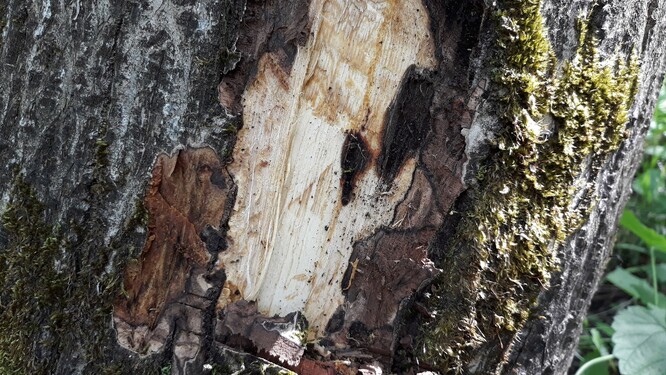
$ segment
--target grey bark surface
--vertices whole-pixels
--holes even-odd
[[[45,206],[43,221],[61,229],[71,245],[63,257],[64,272],[78,273],[95,259],[104,259],[98,278],[121,272],[128,258],[139,256],[146,234],[129,225],[144,194],[153,164],[160,153],[171,153],[175,148],[209,146],[224,158],[233,148],[236,134],[228,129],[239,125],[239,118],[228,115],[219,102],[217,86],[237,61],[235,46],[246,1],[57,1],[0,0],[0,165],[0,213],[10,205],[14,177],[21,173]],[[600,197],[586,224],[561,248],[561,272],[554,277],[551,288],[541,294],[537,310],[528,321],[508,356],[507,373],[528,374],[565,374],[572,361],[586,312],[609,259],[618,218],[630,192],[631,180],[642,154],[642,144],[666,67],[666,0],[605,0],[591,19],[600,30],[600,50],[606,55],[635,48],[642,62],[639,91],[630,114],[630,136],[604,166],[595,182]],[[83,336],[61,336],[82,341],[67,343],[54,352],[34,353],[55,374],[94,373],[108,367],[119,373],[152,373],[173,364],[168,343],[164,354],[143,358],[118,347],[109,314],[106,327],[86,335],[100,337],[98,350],[103,351],[98,364],[89,362],[84,352]],[[546,0],[542,3],[551,41],[561,60],[574,56],[578,38],[574,28],[578,15],[586,13],[592,2],[577,0]],[[265,363],[247,354],[236,354],[207,337],[199,364],[216,363],[227,372],[249,363]],[[491,41],[488,33],[471,36],[479,41],[472,56],[452,56],[451,66],[461,62],[473,75]],[[480,360],[474,367],[474,373],[492,373],[498,363]],[[8,229],[0,225],[0,252],[10,247]],[[93,279],[78,279],[79,288],[99,289]],[[442,1],[450,14],[459,6],[457,1]],[[498,347],[484,347],[490,352],[505,352]],[[479,358],[497,358],[481,352]]]

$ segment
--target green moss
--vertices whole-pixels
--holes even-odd
[[[590,184],[610,153],[616,151],[625,136],[629,109],[635,94],[639,64],[633,56],[627,63],[619,57],[613,67],[602,64],[596,46],[598,41],[587,31],[586,22],[580,22],[580,44],[575,58],[559,67],[546,35],[540,10],[540,0],[507,0],[500,2],[496,17],[500,32],[497,48],[499,65],[494,81],[500,89],[496,98],[505,130],[498,138],[496,152],[484,168],[483,181],[469,193],[473,202],[471,209],[463,213],[455,236],[449,243],[449,248],[457,250],[438,265],[446,271],[433,287],[437,297],[431,298],[430,305],[437,316],[434,323],[426,325],[424,347],[426,360],[447,371],[462,373],[472,351],[485,343],[519,330],[527,319],[538,294],[549,285],[551,274],[558,269],[557,250],[585,219],[595,202],[594,186]],[[589,170],[591,178],[582,178]]]
[[[59,259],[60,249],[64,242],[60,230],[47,224],[44,217],[44,207],[29,184],[19,175],[15,181],[8,206],[2,216],[2,223],[7,235],[8,246],[0,250],[0,282],[2,286],[0,290],[0,374],[38,373],[48,373],[49,358],[39,358],[32,354],[39,350],[55,350],[59,344],[54,338],[64,329],[64,318],[57,310],[62,310],[64,302],[61,297],[66,286],[67,276],[58,271],[57,259]]]
[[[109,156],[108,146],[109,146],[107,142],[102,138],[98,138],[95,142],[95,161],[96,161],[95,165],[100,168],[106,168],[109,164],[108,156]]]
[[[99,196],[109,193],[111,184],[108,176],[109,156],[109,144],[105,141],[103,137],[98,137],[95,142],[95,154],[93,166],[93,181],[91,187],[92,193]],[[105,134],[107,125],[102,125],[101,128],[100,133]]]
[[[172,367],[171,364],[168,364],[160,369],[160,375],[167,375],[171,374]]]
[[[98,238],[73,223],[69,223],[69,233],[47,221],[47,207],[39,200],[35,191],[21,174],[15,178],[8,205],[2,215],[2,223],[7,239],[7,245],[0,249],[0,374],[50,374],[59,359],[59,353],[73,353],[83,349],[84,360],[91,368],[103,363],[106,353],[102,349],[109,348],[114,339],[113,331],[109,324],[111,302],[119,289],[119,275],[115,272],[107,273],[105,269],[109,261],[110,249],[99,244],[90,246],[92,238]]]

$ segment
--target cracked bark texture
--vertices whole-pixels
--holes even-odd
[[[256,306],[237,303],[222,316],[215,304],[238,302],[237,290],[215,266],[215,257],[226,249],[226,221],[236,193],[222,166],[232,162],[238,129],[242,127],[242,92],[258,73],[256,66],[264,53],[272,53],[274,69],[291,70],[299,46],[305,45],[310,26],[305,1],[279,2],[237,1],[0,1],[0,212],[11,206],[13,178],[21,173],[44,205],[42,220],[63,233],[59,271],[75,275],[70,287],[100,296],[100,280],[139,275],[143,283],[180,286],[153,296],[157,305],[141,306],[142,316],[127,314],[126,320],[149,326],[157,339],[140,343],[116,336],[110,311],[112,300],[100,301],[106,314],[100,326],[91,324],[95,310],[68,315],[74,334],[57,333],[59,339],[72,341],[31,352],[41,373],[152,373],[169,368],[174,373],[230,373],[241,368],[256,374],[264,364],[277,363],[302,373],[345,373],[334,363],[319,363],[314,355],[294,366],[303,348],[292,348],[274,330],[258,328],[298,325],[299,314],[271,319],[257,317]],[[474,113],[488,83],[487,59],[492,33],[483,21],[491,10],[483,1],[422,1],[429,12],[437,62],[431,75],[418,78],[434,86],[424,91],[431,102],[432,128],[423,141],[396,152],[403,158],[420,158],[412,176],[414,183],[427,188],[406,193],[405,204],[396,208],[393,224],[354,244],[342,284],[348,306],[365,293],[404,309],[417,285],[400,290],[406,283],[397,278],[376,291],[364,291],[362,287],[401,269],[407,255],[420,260],[421,252],[463,190],[463,173],[473,174],[481,157],[465,153],[464,131],[475,121],[497,121],[494,113]],[[491,374],[498,366],[496,358],[505,356],[504,372],[520,374],[565,374],[574,353],[584,316],[610,254],[617,218],[628,196],[632,176],[641,157],[641,146],[666,66],[666,0],[610,0],[601,2],[591,21],[600,32],[600,50],[609,54],[634,48],[642,61],[639,92],[630,114],[629,137],[605,165],[595,182],[601,195],[588,220],[561,251],[561,271],[539,298],[537,312],[528,320],[512,349],[487,345],[467,371]],[[396,334],[402,314],[392,311],[393,325],[384,325],[382,316],[356,316],[353,321],[338,313],[328,322],[328,339],[350,345],[335,355],[368,372],[380,365],[386,371],[407,372],[395,362]],[[543,10],[552,44],[560,60],[573,57],[579,39],[574,27],[578,16],[589,11],[591,0],[544,0]],[[157,276],[127,260],[142,258],[142,249],[159,248],[175,250],[173,258],[159,258],[178,272]],[[200,181],[214,191],[223,190],[226,198],[204,201],[186,197]],[[419,104],[400,99],[392,106],[407,122],[428,120],[403,113],[420,110]],[[6,225],[0,226],[0,252],[12,248],[12,235]],[[401,167],[379,157],[387,178],[392,179]],[[410,224],[408,203],[417,206],[423,220]],[[140,283],[124,291],[133,297],[142,293]],[[433,271],[417,268],[421,280],[429,280]],[[164,325],[151,316],[159,309]],[[176,240],[157,239],[178,232]],[[353,273],[360,266],[366,273]]]

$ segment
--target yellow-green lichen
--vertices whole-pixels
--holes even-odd
[[[483,180],[470,193],[473,207],[463,213],[455,235],[448,245],[450,254],[439,265],[445,271],[433,287],[435,296],[430,303],[436,317],[433,323],[425,325],[424,358],[445,371],[464,372],[463,365],[483,343],[508,337],[523,325],[538,294],[549,285],[551,273],[558,268],[557,249],[581,224],[594,203],[594,187],[591,183],[608,155],[617,149],[625,136],[629,108],[635,95],[638,66],[636,57],[625,60],[619,56],[611,67],[603,64],[596,47],[597,41],[587,29],[585,21],[580,23],[580,42],[575,59],[560,65],[547,38],[538,0],[509,0],[500,2],[496,16],[499,33],[497,48],[499,65],[495,79],[499,94],[496,100],[505,131],[497,136],[497,150],[484,167]]]

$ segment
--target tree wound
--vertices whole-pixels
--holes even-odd
[[[270,316],[302,311],[309,323],[311,337],[321,337],[330,318],[345,300],[343,279],[355,242],[370,236],[381,227],[390,225],[396,208],[411,186],[416,162],[416,149],[424,140],[430,126],[416,123],[428,118],[432,90],[416,72],[434,68],[436,61],[427,12],[420,1],[382,2],[372,6],[362,1],[311,1],[310,37],[298,50],[289,69],[279,63],[281,52],[274,50],[257,57],[256,73],[243,92],[243,127],[240,131],[229,170],[238,187],[238,195],[229,221],[228,250],[219,254],[218,264],[223,265],[228,280],[237,285],[244,299],[256,302],[259,313]],[[413,99],[426,102],[410,107],[407,96],[420,86],[426,90]],[[383,149],[385,154],[381,160],[391,170],[382,177],[378,163]],[[397,113],[405,109],[421,112],[410,117]],[[401,130],[405,123],[414,128],[412,132]],[[408,142],[407,148],[401,151],[400,142]],[[224,301],[217,304],[221,310],[226,306]]]
[[[239,348],[297,370],[327,368],[328,364],[303,357],[304,342],[316,339],[333,354],[341,348],[371,349],[385,363],[398,339],[393,325],[404,302],[438,273],[428,258],[428,246],[448,209],[463,187],[460,181],[464,144],[459,130],[467,124],[447,108],[466,93],[440,87],[430,71],[437,67],[429,14],[420,1],[378,3],[372,8],[362,1],[311,1],[307,20],[302,13],[281,11],[272,4],[249,3],[239,42],[242,59],[220,86],[220,101],[230,112],[242,112],[243,121],[229,166],[192,166],[181,162],[175,170],[184,175],[194,172],[206,175],[210,186],[225,192],[227,199],[222,205],[206,207],[217,215],[190,233],[199,234],[199,242],[183,243],[179,236],[174,244],[160,246],[162,256],[186,253],[206,254],[206,258],[187,257],[169,274],[179,276],[172,295],[164,292],[167,283],[152,283],[145,278],[133,283],[145,292],[168,296],[150,321],[122,311],[129,302],[120,297],[115,318],[120,345],[141,353],[159,351],[174,327],[173,320],[179,310],[189,331],[201,331],[204,317],[214,316],[215,342]],[[154,254],[153,243],[169,237],[168,233],[150,234],[143,253]],[[191,359],[198,352],[197,345],[174,350]],[[157,171],[149,191],[160,190],[162,172]],[[177,307],[198,297],[200,310]],[[157,274],[164,271],[148,270],[143,255],[138,269]],[[152,222],[162,214],[148,204]],[[162,155],[156,164],[156,171],[169,161]],[[139,274],[135,266],[129,266],[127,274]],[[219,231],[229,220],[227,233]],[[172,190],[192,191],[187,186]],[[298,338],[289,333],[301,330]],[[181,150],[183,156],[195,151]]]

